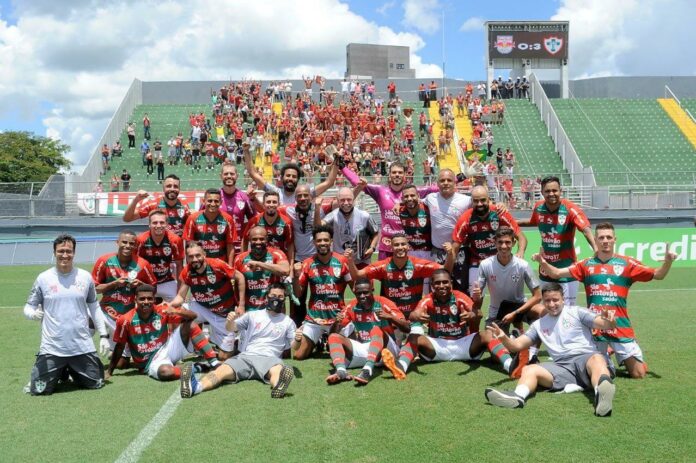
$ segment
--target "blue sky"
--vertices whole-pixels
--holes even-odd
[[[493,3],[447,0],[292,0],[266,0],[259,2],[232,0],[197,0],[195,9],[190,1],[176,0],[110,1],[0,0],[0,123],[0,130],[27,130],[64,140],[73,148],[69,156],[77,167],[85,163],[133,79],[150,80],[202,80],[250,77],[265,79],[299,77],[305,74],[341,77],[345,69],[345,47],[350,41],[410,46],[411,64],[419,78],[442,76],[443,30],[447,77],[477,80],[484,78],[484,20],[570,20],[570,78],[616,75],[696,75],[691,44],[696,43],[696,29],[692,25],[696,12],[696,2],[687,0],[563,0],[525,2],[502,0]]]

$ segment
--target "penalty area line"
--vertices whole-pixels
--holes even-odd
[[[138,435],[128,446],[115,461],[118,463],[129,463],[138,461],[144,450],[148,447],[174,414],[182,401],[178,388],[168,399],[158,412],[142,430]]]

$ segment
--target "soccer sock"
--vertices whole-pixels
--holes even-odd
[[[195,324],[191,324],[190,333],[191,341],[196,352],[197,353],[205,358],[210,364],[217,363],[217,356],[208,339],[198,325],[194,323]]]
[[[525,385],[517,385],[514,391],[514,393],[523,399],[525,399],[529,396],[530,392],[529,388]]]
[[[331,358],[334,366],[337,370],[341,369],[345,370],[346,366],[345,362],[345,352],[342,344],[340,335],[335,333],[331,333],[328,338],[329,348]]]
[[[504,346],[498,339],[493,339],[486,345],[490,353],[497,358],[498,361],[507,369],[508,369],[512,361],[512,359],[509,352]]]
[[[178,379],[181,377],[181,368],[178,366],[174,366],[173,369],[174,376],[177,380]]]
[[[365,364],[365,368],[369,368],[371,373],[374,365],[379,354],[384,346],[383,334],[382,330],[378,326],[374,326],[370,332],[370,343],[368,348],[367,359]]]
[[[407,340],[402,347],[400,352],[398,361],[402,368],[405,373],[413,361],[415,356],[415,351],[417,350],[411,341]]]

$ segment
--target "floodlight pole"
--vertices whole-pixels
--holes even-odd
[[[441,85],[443,89],[443,99],[446,93],[445,80],[445,71],[446,67],[445,52],[445,37],[444,10],[445,9],[441,10],[442,22],[442,70],[443,72],[442,77],[442,81]]]

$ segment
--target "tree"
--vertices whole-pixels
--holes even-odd
[[[71,148],[62,142],[28,132],[20,131],[10,131],[0,133],[0,182],[29,182],[34,181],[41,182],[46,180],[61,169],[71,167],[71,162],[64,156]]]

